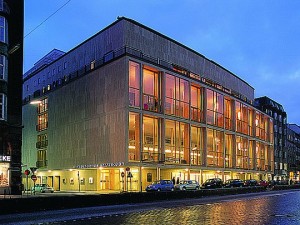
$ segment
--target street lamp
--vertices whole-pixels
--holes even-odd
[[[80,172],[78,170],[77,174],[78,178],[78,183],[79,193],[80,191]]]

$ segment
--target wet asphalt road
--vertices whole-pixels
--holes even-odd
[[[158,224],[162,225],[187,224],[228,224],[232,225],[237,224],[277,224],[284,225],[295,224],[300,224],[300,191],[296,190],[274,191],[226,196],[222,196],[206,197],[198,199],[191,199],[168,201],[152,203],[120,205],[118,206],[93,207],[77,209],[50,211],[35,213],[17,214],[0,216],[0,224],[63,224],[67,225],[106,224],[112,225],[117,224],[131,225],[132,224],[137,225],[141,224],[154,225]]]

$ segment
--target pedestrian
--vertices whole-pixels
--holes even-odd
[[[179,177],[177,177],[177,182],[175,183],[179,184]]]
[[[175,177],[173,177],[172,180],[173,184],[175,184]]]

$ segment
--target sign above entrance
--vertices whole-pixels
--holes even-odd
[[[123,162],[118,162],[114,163],[110,163],[94,164],[89,164],[81,165],[77,165],[74,167],[78,169],[91,168],[106,167],[115,167],[124,166],[125,163]]]

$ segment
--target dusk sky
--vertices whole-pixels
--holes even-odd
[[[143,24],[181,43],[223,66],[255,88],[255,97],[267,96],[277,102],[282,104],[288,116],[288,123],[295,123],[300,125],[300,68],[300,0],[214,0],[125,0],[53,0],[49,1],[25,0],[25,24],[24,73],[28,70],[42,57],[55,48],[67,52],[102,29],[114,22],[118,16],[124,16]]]

